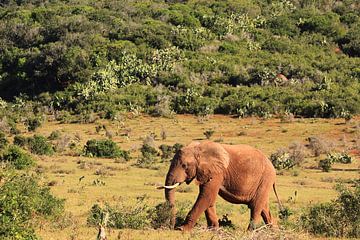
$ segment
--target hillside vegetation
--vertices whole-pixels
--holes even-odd
[[[360,113],[360,3],[355,0],[338,1],[334,0],[244,0],[208,1],[196,0],[140,1],[132,0],[118,1],[102,0],[98,1],[82,0],[7,0],[0,3],[0,97],[9,101],[31,100],[55,110],[64,110],[79,114],[88,114],[99,111],[102,117],[111,118],[119,111],[134,111],[166,116],[174,112],[204,115],[215,113],[268,117],[275,114],[291,114],[308,117],[344,117]]]

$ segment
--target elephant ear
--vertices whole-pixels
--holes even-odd
[[[229,164],[230,158],[228,153],[220,144],[212,142],[205,142],[198,145],[197,148],[198,153],[197,156],[198,166],[197,164],[196,179],[201,183],[199,184],[204,184],[211,180],[215,176],[222,173],[226,170]]]

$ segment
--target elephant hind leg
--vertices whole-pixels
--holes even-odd
[[[266,225],[273,226],[277,226],[276,219],[271,216],[270,210],[268,205],[262,210],[261,215]]]
[[[255,207],[250,207],[251,212],[250,213],[250,222],[247,230],[250,231],[255,230],[256,228],[259,224],[261,220],[261,216],[262,208],[257,207],[259,206],[253,206]]]

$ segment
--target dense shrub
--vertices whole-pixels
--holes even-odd
[[[8,164],[9,164],[19,170],[28,168],[34,165],[34,161],[30,155],[25,152],[20,148],[14,145],[10,145],[6,150],[1,157],[0,160]]]
[[[35,221],[37,217],[50,219],[52,221],[61,215],[64,209],[64,201],[55,197],[50,193],[49,188],[41,186],[35,177],[30,175],[10,172],[0,172],[2,181],[0,188],[0,211],[1,215],[0,220],[0,239],[39,239],[36,235],[34,230],[37,226]]]
[[[311,206],[303,213],[300,219],[300,225],[306,230],[316,235],[319,235],[327,237],[343,237],[360,238],[360,232],[359,226],[360,222],[360,186],[359,184],[353,189],[349,189],[342,187],[337,188],[339,194],[336,200],[328,203],[322,203]]]
[[[29,118],[26,120],[26,124],[28,129],[28,131],[34,131],[39,127],[41,126],[42,122],[39,118],[35,117],[36,118]]]
[[[35,135],[32,137],[27,138],[27,146],[32,153],[40,155],[52,155],[54,152],[52,145],[50,144],[44,136],[39,135]]]
[[[116,143],[111,140],[108,139],[104,140],[98,140],[92,139],[94,140],[88,140],[85,146],[83,151],[86,156],[98,157],[113,158],[122,158],[126,160],[126,161],[130,159],[130,157],[129,152],[122,150],[118,147]]]

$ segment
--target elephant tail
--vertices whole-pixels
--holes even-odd
[[[273,188],[279,207],[279,209],[282,211],[284,208],[278,196],[275,185],[275,183],[274,181]]]

